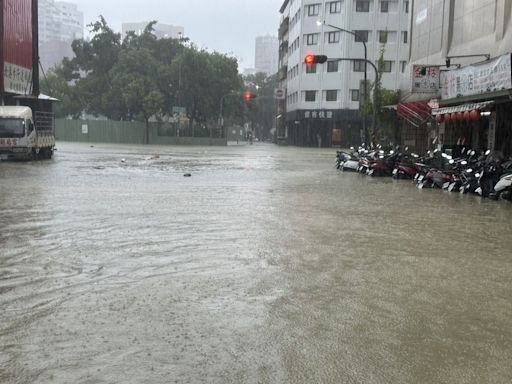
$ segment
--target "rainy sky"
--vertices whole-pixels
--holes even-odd
[[[95,21],[100,14],[104,16],[110,26],[115,30],[121,32],[121,22],[134,22],[156,20],[165,24],[178,25],[185,27],[185,35],[200,47],[230,54],[240,59],[239,66],[242,69],[254,67],[254,41],[257,36],[269,34],[276,35],[280,17],[279,9],[284,0],[124,0],[120,2],[116,0],[66,0],[77,4],[79,8],[84,14],[85,24]]]

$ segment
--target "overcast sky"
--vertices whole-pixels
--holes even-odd
[[[156,20],[162,23],[183,26],[185,30],[185,35],[200,47],[225,53],[229,53],[240,59],[239,66],[241,70],[254,67],[254,58],[255,40],[257,36],[269,34],[276,35],[280,18],[279,9],[284,0],[122,0],[65,0],[76,4],[83,13],[86,25],[98,19],[98,15],[103,15],[110,26],[115,30],[121,32],[121,22],[134,22]]]

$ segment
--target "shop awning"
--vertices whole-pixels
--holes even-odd
[[[446,114],[452,113],[463,112],[474,110],[481,110],[486,108],[495,103],[492,101],[486,101],[484,102],[474,103],[458,105],[456,106],[433,109],[432,112],[433,115]]]
[[[399,103],[397,106],[397,116],[404,119],[413,125],[418,127],[428,121],[431,117],[431,113],[430,100],[425,100],[423,101],[412,102],[404,103]]]

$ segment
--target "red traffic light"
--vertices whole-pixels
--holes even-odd
[[[326,55],[317,55],[307,54],[304,61],[307,65],[311,65],[317,63],[322,64],[326,62],[328,58],[327,57]]]
[[[253,99],[257,97],[257,95],[249,91],[245,91],[244,94],[244,98],[247,103],[248,103]]]

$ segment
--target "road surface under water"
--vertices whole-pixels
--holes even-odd
[[[511,383],[512,375],[512,204],[434,190],[419,190],[407,182],[338,172],[334,169],[335,151],[277,147],[269,144],[220,148],[117,146],[60,143],[53,161],[26,163],[0,163],[0,383],[480,383]]]

